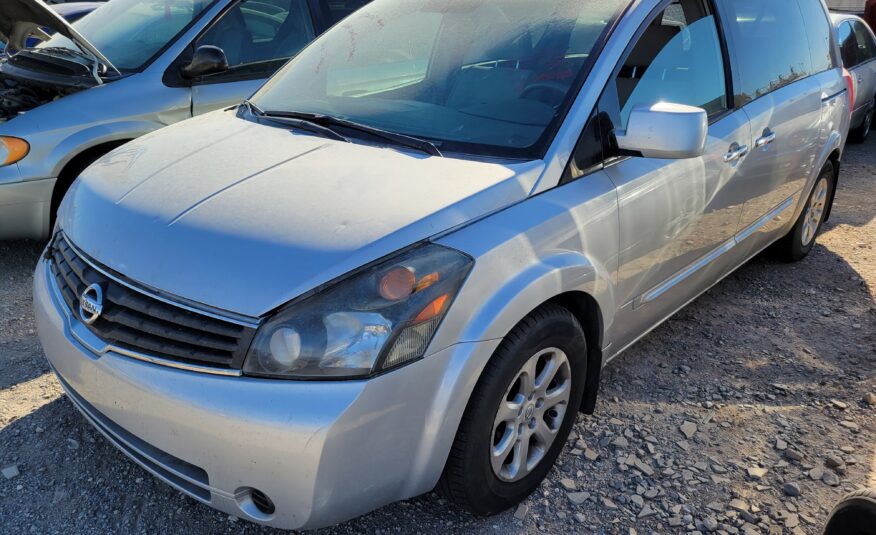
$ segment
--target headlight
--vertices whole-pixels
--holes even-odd
[[[25,140],[17,138],[4,136],[0,136],[0,167],[6,166],[16,163],[24,158],[29,153],[30,147]]]
[[[258,330],[244,364],[244,371],[247,375],[299,378],[361,378],[393,368],[422,357],[445,314],[473,265],[471,258],[457,251],[433,244],[418,247],[356,273],[320,292],[292,303],[278,312]]]

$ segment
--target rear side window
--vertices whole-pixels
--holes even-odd
[[[736,106],[741,106],[812,74],[812,62],[808,37],[804,28],[804,21],[797,0],[719,0],[723,8],[731,46],[731,55],[737,57],[740,82],[736,96]]]
[[[857,59],[859,64],[875,59],[876,59],[876,42],[874,42],[873,36],[869,29],[864,24],[859,21],[854,21],[853,27],[856,38],[858,49]]]
[[[813,73],[818,73],[835,68],[831,36],[833,31],[833,27],[823,6],[821,0],[798,0],[804,21],[806,33],[809,37]]]

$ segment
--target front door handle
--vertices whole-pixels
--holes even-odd
[[[776,134],[768,129],[764,132],[763,136],[757,139],[755,144],[757,148],[762,148],[766,147],[771,144],[776,140]]]
[[[749,150],[748,145],[743,145],[741,146],[735,143],[730,147],[730,151],[724,155],[724,162],[729,163],[739,160],[748,154]]]

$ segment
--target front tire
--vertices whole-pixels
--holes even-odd
[[[504,340],[485,368],[466,409],[438,487],[439,492],[470,512],[480,515],[494,515],[522,501],[535,490],[546,476],[565,444],[581,403],[587,371],[587,343],[580,324],[566,308],[550,304],[541,307],[521,321]]]
[[[813,248],[831,203],[835,178],[834,164],[829,161],[822,170],[808,198],[803,211],[791,231],[774,245],[771,252],[778,260],[789,262],[799,261],[806,257]]]

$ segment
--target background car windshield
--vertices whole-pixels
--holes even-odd
[[[433,141],[444,151],[511,157],[540,157],[590,67],[597,43],[628,0],[390,0],[378,0],[351,15],[298,55],[253,98],[256,105],[264,111],[292,111],[325,114]]]
[[[77,22],[73,26],[120,70],[138,70],[203,12],[215,0],[112,0]],[[56,35],[38,47],[62,47],[78,50],[75,44],[62,35]]]

